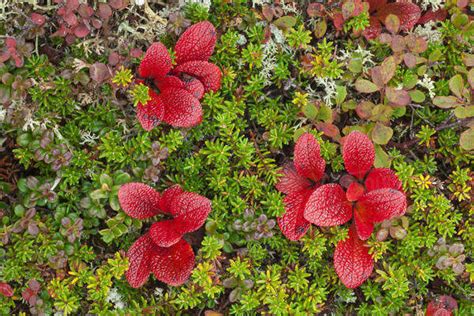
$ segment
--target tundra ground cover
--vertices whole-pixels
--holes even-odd
[[[0,2],[0,249],[0,314],[39,315],[176,315],[312,315],[316,314],[383,315],[473,315],[474,245],[473,171],[474,7],[467,1],[417,1],[349,0],[316,2],[266,1],[219,1],[56,0]]]

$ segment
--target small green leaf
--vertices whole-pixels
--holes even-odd
[[[433,99],[433,104],[441,108],[452,108],[458,106],[463,104],[461,103],[460,103],[456,97],[452,96],[438,96]]]
[[[316,117],[318,113],[318,110],[316,106],[312,103],[307,103],[302,107],[302,111],[305,117],[310,118],[308,119],[314,120]]]
[[[453,94],[457,96],[458,98],[462,98],[462,94],[464,87],[464,81],[461,75],[459,74],[457,74],[449,80],[449,87]]]
[[[378,91],[378,87],[372,82],[368,80],[358,78],[355,84],[356,90],[362,93],[372,93]]]
[[[375,126],[372,131],[372,139],[376,144],[383,145],[387,144],[392,137],[393,135],[393,129],[380,123],[376,123]]]
[[[336,95],[335,100],[337,105],[341,105],[343,103],[347,96],[347,91],[345,86],[336,86]]]
[[[418,90],[413,90],[408,92],[413,102],[417,103],[421,103],[425,101],[426,97],[424,93],[422,91]]]

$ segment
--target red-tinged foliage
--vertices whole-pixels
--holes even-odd
[[[277,218],[277,222],[284,236],[291,240],[295,241],[300,239],[301,237],[305,235],[311,224],[304,218],[304,213],[306,204],[309,198],[314,191],[314,189],[307,189],[309,188],[286,195],[283,201],[285,205],[285,213],[281,217]]]
[[[310,179],[316,182],[320,180],[324,174],[325,166],[326,164],[324,160],[315,158],[321,156],[320,151],[320,146],[319,144],[313,135],[309,133],[306,133],[299,137],[294,149],[294,165],[298,173],[302,176]]]
[[[346,198],[345,193],[341,186],[337,184],[325,184],[316,189],[307,202],[304,214],[305,219],[318,226],[332,226],[341,225],[349,221],[352,217],[352,206]]]
[[[373,270],[374,264],[372,256],[369,254],[368,249],[364,242],[357,237],[354,227],[349,228],[348,238],[338,243],[334,255],[334,266],[337,274],[344,285],[348,288],[355,288],[361,285],[371,274]]]
[[[9,284],[4,282],[0,282],[0,294],[6,297],[10,297],[13,296],[13,289]]]
[[[141,219],[145,219],[157,215],[160,211],[159,202],[160,204],[160,194],[149,186],[142,183],[128,183],[120,187],[118,194],[120,204],[125,213],[134,218]]]
[[[175,46],[176,62],[180,64],[190,61],[195,61],[199,60],[203,61],[207,61],[213,53],[216,42],[216,31],[213,25],[209,21],[204,21],[193,25],[186,30],[180,37]]]
[[[354,131],[345,137],[343,145],[342,153],[345,166],[346,170],[352,175],[360,179],[362,179],[371,168],[375,160],[375,152],[374,145],[366,135],[358,131]]]
[[[365,187],[368,192],[374,190],[385,188],[391,188],[402,192],[402,183],[396,175],[391,169],[385,168],[373,168],[369,173],[365,180]]]
[[[162,91],[160,98],[165,106],[163,121],[175,127],[190,127],[198,125],[202,120],[202,108],[198,99],[197,99],[185,89],[170,89]]]
[[[364,186],[361,184],[355,181],[351,183],[347,189],[346,193],[346,197],[348,201],[352,202],[356,201],[364,194],[365,190]]]
[[[205,92],[213,91],[217,91],[220,87],[221,83],[221,77],[222,75],[220,69],[215,65],[206,61],[190,61],[179,65],[172,71],[177,74],[182,73],[189,75],[199,80],[203,84]]]
[[[139,75],[144,78],[149,78],[158,79],[164,76],[171,70],[172,66],[171,56],[170,56],[166,46],[161,43],[157,42],[152,44],[147,50],[144,57],[141,62],[139,66],[138,71]]]
[[[431,10],[425,12],[420,18],[417,22],[417,24],[424,24],[431,21],[444,21],[447,17],[448,13],[446,9],[439,9],[435,11]]]
[[[216,43],[216,32],[214,27],[208,20],[196,24],[187,29],[177,42],[175,47],[176,59],[176,66],[172,69],[171,57],[165,46],[161,43],[153,43],[146,53],[139,67],[138,72],[141,77],[153,79],[155,86],[160,90],[159,99],[163,107],[163,121],[175,127],[191,127],[199,124],[202,120],[202,109],[199,101],[207,91],[216,91],[220,88],[222,73],[217,66],[207,61],[212,54]],[[147,120],[142,113],[137,112],[138,118],[144,129],[149,130],[158,124],[159,120]]]
[[[294,163],[288,164],[282,171],[282,176],[276,186],[277,190],[287,195],[284,200],[285,208],[285,213],[277,219],[281,231],[289,240],[298,240],[305,234],[310,224],[304,217],[304,211],[309,197],[319,185],[317,182],[324,176],[325,162],[320,154],[320,148],[319,144],[313,135],[305,132],[297,141],[294,151]]]
[[[128,282],[132,287],[137,288],[142,286],[147,280],[149,276],[151,270],[150,265],[151,259],[154,253],[154,245],[151,239],[147,233],[135,241],[133,245],[128,249],[127,256],[129,260],[129,267],[125,275]]]
[[[140,101],[137,105],[137,118],[144,129],[148,131],[152,130],[156,126],[163,120],[165,113],[165,109],[164,104],[160,96],[156,94],[153,90],[149,89],[149,95],[150,99],[144,106]]]
[[[169,214],[174,218],[154,223],[147,234],[140,237],[129,249],[127,255],[130,262],[126,277],[130,285],[135,288],[143,286],[152,270],[157,279],[172,285],[178,285],[184,283],[189,276],[194,265],[194,254],[190,246],[182,238],[184,234],[195,231],[203,225],[211,209],[211,202],[206,198],[195,193],[184,191],[177,185],[165,190],[161,195],[152,188],[144,184],[138,183],[130,183],[122,186],[119,191],[119,201],[125,212],[135,218],[146,218],[161,213]]]
[[[438,297],[436,300],[432,301],[428,304],[426,312],[426,316],[451,316],[453,315],[453,311],[457,309],[458,307],[457,301],[453,298],[450,296],[445,295]]]
[[[193,269],[195,261],[194,253],[190,245],[182,239],[172,246],[167,248],[158,247],[156,250],[156,255],[153,256],[150,263],[152,271],[156,279],[173,286],[179,286],[186,282],[190,275]]]

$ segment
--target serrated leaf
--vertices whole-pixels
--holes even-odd
[[[374,83],[368,80],[364,79],[357,79],[356,83],[355,84],[356,90],[362,93],[372,93],[377,91],[380,89]]]

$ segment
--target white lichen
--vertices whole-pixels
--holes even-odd
[[[421,8],[425,11],[429,8],[431,7],[432,10],[435,11],[439,9],[444,8],[444,5],[445,1],[443,0],[421,0],[420,3]]]
[[[316,77],[315,76],[314,81],[316,84],[324,89],[325,95],[321,98],[320,94],[316,92],[310,87],[309,86],[306,90],[310,96],[318,99],[322,99],[327,106],[332,106],[333,104],[333,100],[335,97],[337,92],[336,91],[336,84],[335,80],[332,79],[327,77]]]
[[[122,309],[125,307],[125,303],[123,301],[122,295],[120,294],[116,288],[111,288],[113,289],[110,289],[106,298],[106,301],[112,303],[116,309]]]
[[[413,31],[413,34],[422,37],[430,43],[440,43],[442,40],[442,34],[437,26],[437,22],[433,21],[431,21],[426,23],[423,25],[417,25]]]
[[[418,85],[428,90],[429,95],[432,100],[436,95],[434,91],[435,89],[434,83],[432,79],[426,74],[424,74],[423,79],[419,80],[418,79],[417,85]]]

